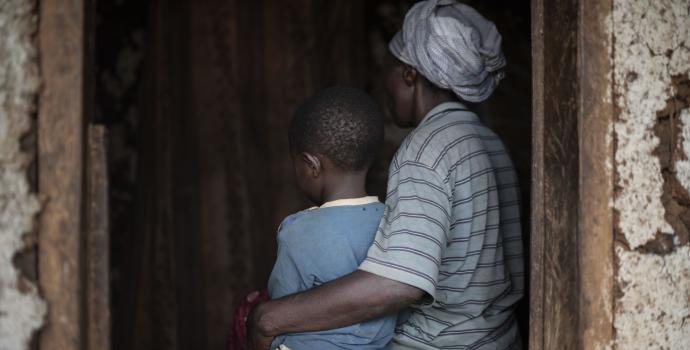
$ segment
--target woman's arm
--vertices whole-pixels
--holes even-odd
[[[270,346],[271,339],[279,334],[322,330],[343,327],[396,312],[418,300],[424,295],[423,291],[415,287],[363,271],[358,270],[350,274],[310,290],[260,304],[254,310],[248,320],[249,339],[250,349],[265,350]]]

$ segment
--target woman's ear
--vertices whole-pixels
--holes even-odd
[[[416,69],[411,66],[407,64],[403,64],[402,71],[402,76],[403,80],[407,86],[412,86],[415,84],[417,76],[418,73],[417,73]]]
[[[300,156],[307,166],[309,170],[308,174],[314,178],[319,177],[323,169],[320,159],[316,156],[307,152],[301,152]]]

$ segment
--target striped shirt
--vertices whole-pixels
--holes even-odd
[[[524,290],[524,272],[519,203],[519,191],[514,167],[500,139],[460,103],[453,102],[437,105],[406,138],[391,162],[385,211],[374,241],[359,269],[420,288],[428,294],[422,303],[412,306],[399,321],[391,349],[503,349],[520,347],[514,309]]]

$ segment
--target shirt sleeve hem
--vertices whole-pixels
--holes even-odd
[[[406,271],[383,265],[379,263],[366,259],[365,259],[359,267],[358,269],[364,271],[389,279],[404,283],[420,289],[428,295],[423,299],[423,304],[431,304],[435,299],[435,295],[436,289],[434,285],[425,279],[412,273]]]

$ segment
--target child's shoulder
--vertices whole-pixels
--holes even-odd
[[[328,207],[314,210],[307,215],[302,225],[319,228],[319,232],[324,231],[336,235],[344,234],[366,230],[371,226],[375,225],[377,226],[384,212],[385,205],[379,202],[360,205],[348,205]]]
[[[321,226],[323,219],[321,210],[317,207],[313,207],[289,215],[283,219],[278,229],[278,235],[280,236],[292,231],[298,231],[303,235],[316,226]]]
[[[291,214],[284,218],[280,225],[279,224],[278,233],[287,229],[297,221],[302,218],[306,216],[312,209],[306,209],[295,213]]]
[[[383,203],[376,202],[364,205],[346,206],[341,206],[322,208],[315,207],[297,212],[286,217],[280,225],[278,231],[279,237],[285,238],[291,236],[290,232],[298,232],[301,239],[308,238],[312,233],[321,237],[327,233],[331,232],[336,235],[346,227],[358,227],[362,224],[369,221],[378,223],[383,214],[385,206]]]

